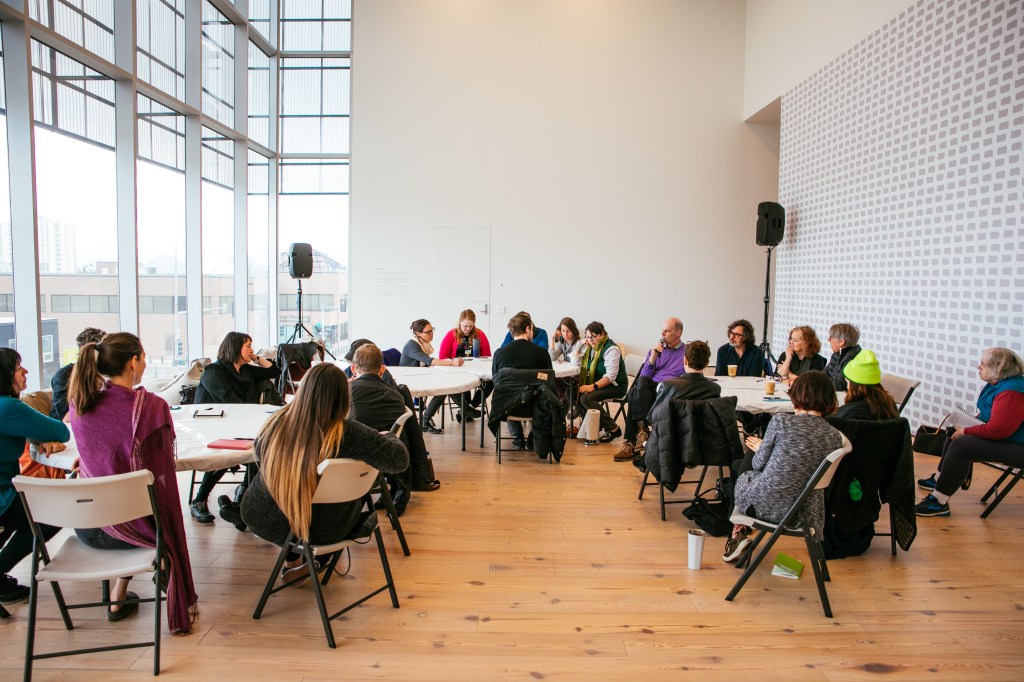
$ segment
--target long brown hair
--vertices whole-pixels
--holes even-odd
[[[458,339],[463,337],[461,326],[461,322],[468,319],[473,322],[474,327],[473,330],[469,335],[469,339],[480,339],[480,334],[479,330],[476,326],[476,316],[474,310],[470,309],[467,309],[462,311],[455,329],[455,337]]]
[[[69,383],[68,398],[78,414],[86,414],[97,404],[103,385],[103,376],[110,377],[121,375],[131,360],[144,354],[144,350],[139,338],[133,334],[125,332],[118,332],[106,335],[99,343],[87,343],[81,347],[78,358],[74,365]]]
[[[343,441],[344,421],[349,412],[350,396],[347,378],[341,369],[332,364],[324,363],[314,367],[306,374],[293,402],[271,417],[262,428],[258,436],[261,443],[260,471],[269,492],[289,522],[292,529],[300,539],[307,539],[312,515],[312,500],[317,482],[317,466],[324,460],[333,456]]]
[[[807,346],[808,357],[816,355],[821,351],[821,343],[814,329],[809,326],[799,326],[793,328],[790,332],[790,337],[794,331],[800,331]]]
[[[866,402],[871,415],[876,419],[899,419],[899,412],[893,397],[879,384],[860,384],[852,381],[847,378],[848,388],[846,396],[846,404],[848,404],[862,400]]]

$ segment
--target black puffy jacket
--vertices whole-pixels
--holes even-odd
[[[497,436],[501,421],[511,415],[532,417],[533,451],[540,456],[551,454],[556,462],[560,461],[565,445],[565,406],[554,390],[554,371],[548,370],[502,368],[493,377],[494,387],[488,419],[488,428]]]
[[[685,468],[699,465],[728,466],[742,457],[742,447],[736,420],[737,397],[723,397],[701,400],[671,398],[657,403],[648,415],[652,430],[646,445],[644,462],[648,470],[668,489],[674,492],[683,475]]]

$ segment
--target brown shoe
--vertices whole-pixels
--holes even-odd
[[[649,433],[645,430],[641,429],[638,433],[636,439],[636,443],[635,447],[638,451],[644,449],[645,444],[649,437]]]
[[[628,442],[624,442],[614,456],[614,461],[621,462],[627,462],[632,461],[634,457],[633,446]]]

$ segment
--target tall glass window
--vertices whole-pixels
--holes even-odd
[[[114,62],[114,0],[32,0],[29,4],[30,17],[78,45],[110,62]]]
[[[269,183],[270,159],[249,150],[248,157],[247,248],[248,256],[248,328],[257,349],[276,344],[275,337],[271,332],[271,322],[272,308],[269,295],[272,266],[269,228],[270,206]]]
[[[271,44],[275,43],[273,32],[270,25],[270,20],[271,0],[249,0],[249,24],[254,28]]]
[[[137,40],[137,74],[140,79],[180,100],[184,100],[185,76],[185,0],[136,0],[137,12],[136,24]]]
[[[345,154],[349,152],[350,71],[350,59],[290,58],[281,60],[280,78],[281,84],[280,129],[281,151],[287,153]]]
[[[215,358],[217,349],[226,333],[234,329],[234,231],[233,180],[234,142],[204,127],[202,146],[202,228],[203,356]]]
[[[234,28],[230,21],[209,2],[204,2],[202,20],[202,109],[203,113],[228,126],[234,127]]]
[[[10,202],[8,165],[6,112],[7,106],[5,93],[3,47],[0,41],[0,347],[15,346],[14,298],[13,275],[13,255],[10,214]]]
[[[281,0],[281,41],[283,51],[347,52],[351,50],[351,0]]]
[[[270,75],[271,59],[255,43],[249,42],[248,67],[249,96],[248,101],[248,132],[250,138],[268,148],[272,148],[269,137],[270,99]]]
[[[116,213],[116,178],[114,152],[114,82],[59,52],[33,41],[32,50],[40,290],[48,314],[42,319],[44,386],[59,366],[77,356],[76,336],[86,325],[113,331],[120,328],[118,299]]]
[[[140,337],[147,352],[147,375],[152,379],[174,376],[186,362],[187,322],[185,236],[185,179],[184,172],[185,120],[184,116],[140,95],[138,101],[137,225],[139,269],[139,301]]]
[[[314,275],[303,283],[303,324],[323,338],[328,348],[337,355],[348,338],[348,314],[346,304],[348,289],[348,207],[349,165],[347,160],[281,161],[280,168],[279,230],[279,287],[281,308],[279,312],[279,341],[286,341],[298,319],[295,293],[297,289],[296,282],[289,277],[286,251],[292,242],[309,242],[314,250]]]

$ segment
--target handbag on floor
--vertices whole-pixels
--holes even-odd
[[[913,449],[914,451],[935,456],[941,456],[946,442],[950,435],[955,430],[952,428],[944,428],[943,426],[948,418],[948,415],[938,427],[932,427],[921,425],[918,429],[913,440]]]

